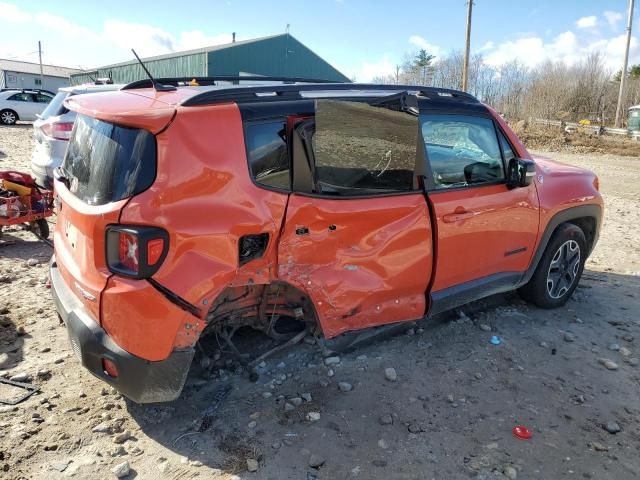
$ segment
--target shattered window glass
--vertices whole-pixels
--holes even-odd
[[[315,180],[317,192],[336,195],[363,195],[379,192],[413,191],[418,133],[418,121],[417,112],[395,110],[391,105],[371,105],[366,103],[336,100],[317,100],[315,114],[315,133],[313,137],[313,149],[315,161]]]

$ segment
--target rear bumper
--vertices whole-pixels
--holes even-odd
[[[37,184],[41,187],[48,189],[53,189],[53,170],[48,168],[31,163],[31,173]]]
[[[50,269],[52,294],[58,313],[65,323],[73,351],[80,358],[82,365],[94,375],[114,387],[124,395],[138,403],[168,402],[178,398],[184,385],[195,350],[175,351],[165,360],[152,362],[130,354],[118,346],[91,316],[63,279],[53,256]],[[119,377],[113,378],[104,372],[101,359],[109,359],[116,365]]]

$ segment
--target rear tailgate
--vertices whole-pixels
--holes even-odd
[[[105,234],[107,225],[118,223],[120,212],[130,198],[150,187],[155,178],[157,157],[155,136],[147,130],[113,123],[94,117],[110,118],[108,112],[102,111],[94,116],[78,115],[62,166],[56,172],[55,188],[59,202],[58,215],[54,237],[56,261],[61,274],[67,285],[83,303],[96,321],[100,320],[100,297],[111,275],[106,262]],[[164,115],[158,113],[152,122],[155,129],[160,126],[159,117],[163,117],[164,125],[169,122],[174,114],[163,109]],[[133,118],[123,123],[130,125],[140,122],[139,118]],[[142,123],[146,123],[150,117],[144,115]],[[122,112],[117,112],[118,120],[123,118]],[[135,99],[140,97],[122,94]],[[89,98],[95,95],[86,95],[81,97]]]
[[[65,282],[84,304],[97,321],[100,317],[100,295],[110,275],[105,262],[105,229],[108,224],[118,222],[120,211],[126,203],[127,199],[98,206],[88,205],[76,197],[61,182],[56,182],[56,191],[60,204],[54,236],[56,262]]]

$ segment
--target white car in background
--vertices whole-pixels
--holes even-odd
[[[40,186],[51,189],[53,176],[53,170],[61,165],[68,144],[76,117],[76,113],[65,109],[64,100],[69,97],[77,95],[118,90],[125,85],[115,84],[86,84],[76,86],[60,88],[58,92],[48,106],[34,123],[34,149],[32,154],[31,165],[32,175]]]
[[[35,121],[38,115],[42,113],[54,97],[54,93],[42,90],[22,89],[2,89],[0,92],[0,123],[4,125],[14,125],[18,120],[25,121]]]

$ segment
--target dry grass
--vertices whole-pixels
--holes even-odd
[[[253,439],[234,434],[228,434],[220,442],[219,449],[226,454],[224,461],[224,470],[230,473],[237,474],[247,471],[247,459],[254,459],[260,463],[263,459],[263,454],[259,444]]]
[[[563,151],[580,154],[589,153],[609,154],[623,156],[640,157],[640,142],[618,136],[600,136],[578,132],[569,134],[557,127],[550,127],[535,125],[527,125],[519,121],[514,127],[515,132],[527,148],[532,150]]]

